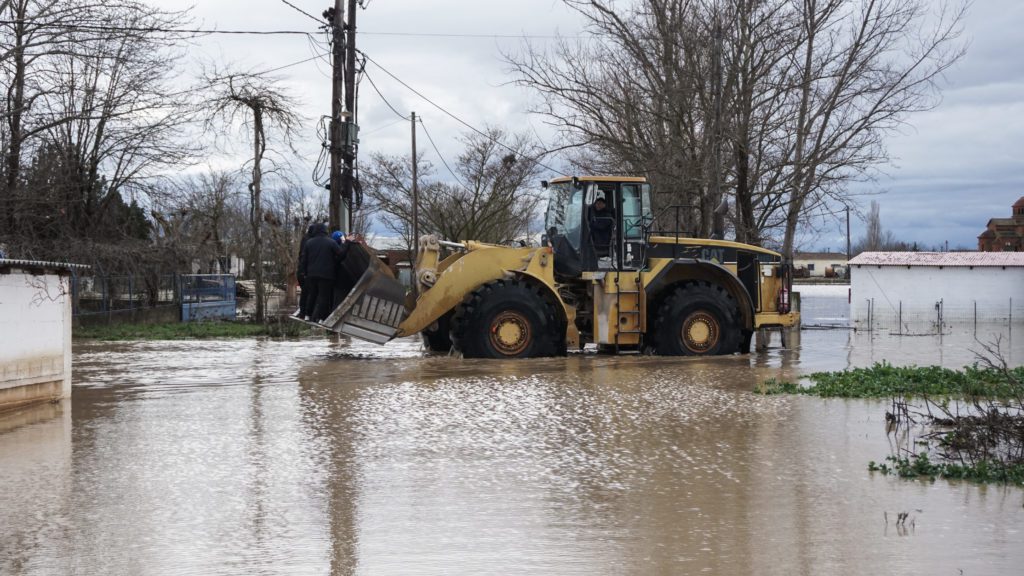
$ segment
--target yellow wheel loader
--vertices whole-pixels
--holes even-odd
[[[654,231],[649,186],[642,177],[565,177],[542,183],[549,195],[544,232],[540,247],[512,247],[469,241],[451,242],[424,235],[415,261],[411,290],[401,285],[381,262],[361,247],[350,250],[344,266],[358,282],[322,325],[332,331],[382,344],[394,338],[419,334],[430,351],[458,353],[468,358],[524,358],[562,355],[592,342],[605,352],[646,352],[664,355],[717,355],[749,352],[752,335],[760,328],[795,326],[800,314],[790,310],[791,268],[776,251],[723,240],[686,238],[679,231],[677,206],[674,231]]]

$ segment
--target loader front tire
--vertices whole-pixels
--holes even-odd
[[[545,357],[558,355],[560,340],[564,340],[564,332],[554,312],[554,308],[544,297],[538,288],[516,279],[491,282],[472,292],[457,309],[452,321],[452,342],[465,358],[486,358],[499,359]]]
[[[655,352],[660,355],[688,356],[725,355],[737,352],[741,343],[740,312],[735,301],[723,287],[705,282],[699,282],[677,288],[665,300],[659,309],[654,325]]]

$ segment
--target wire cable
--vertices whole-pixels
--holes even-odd
[[[426,127],[426,125],[420,117],[419,122],[424,132],[436,153],[445,167],[452,176],[464,189],[469,190],[469,188],[451,168],[441,153]]]
[[[380,69],[399,83],[430,104],[445,114],[476,133],[497,145],[507,150],[516,156],[523,158],[530,161],[559,175],[566,175],[566,174],[543,163],[537,158],[532,158],[513,148],[504,143],[499,141],[477,128],[468,123],[438,104],[399,78],[363,52],[359,52],[370,62],[371,62]]]
[[[309,58],[305,59],[278,67],[254,73],[252,75],[263,75],[268,74],[296,66],[323,58],[326,55],[319,54]]]
[[[280,0],[285,4],[298,12],[319,23],[320,24],[325,24],[324,20],[316,17],[288,1],[289,0]]]
[[[56,22],[44,22],[21,20],[0,20],[0,25],[9,25],[30,24],[36,28],[56,28],[71,31],[123,32],[128,33],[162,33],[185,34],[214,34],[237,35],[312,35],[310,31],[280,30],[233,30],[211,29],[187,29],[152,27],[113,26],[85,24],[72,24]]]
[[[374,90],[385,104],[390,108],[392,112],[402,119],[408,121],[410,118],[398,112],[396,108],[387,100],[381,92],[368,73],[363,69],[363,74],[367,79],[370,83]]]
[[[382,32],[366,31],[360,30],[359,34],[378,36],[415,37],[454,38],[483,39],[545,39],[549,40],[568,39],[584,39],[584,36],[541,35],[526,34],[522,35],[504,34],[475,34],[412,32]]]
[[[362,133],[360,137],[363,137],[379,132],[403,122],[408,121],[408,119],[401,118],[394,121],[383,126],[372,129]]]

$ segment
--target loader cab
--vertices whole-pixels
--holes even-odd
[[[650,188],[643,178],[610,178],[586,177],[582,178],[559,178],[548,185],[548,208],[545,219],[546,241],[555,253],[555,270],[560,276],[576,277],[585,271],[618,270],[639,270],[645,266],[645,223],[650,222]]]

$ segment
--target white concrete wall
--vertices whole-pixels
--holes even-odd
[[[863,265],[851,267],[851,318],[858,326],[867,322],[869,301],[873,299],[873,324],[896,326],[902,303],[902,319],[904,323],[937,322],[938,314],[935,303],[942,302],[943,321],[948,324],[974,322],[976,309],[978,322],[1007,322],[1012,317],[1014,323],[1024,320],[1024,267],[988,267],[880,266]]]
[[[72,315],[68,277],[54,274],[36,275],[14,269],[10,274],[0,274],[0,410],[6,405],[27,403],[71,396],[71,339]]]

